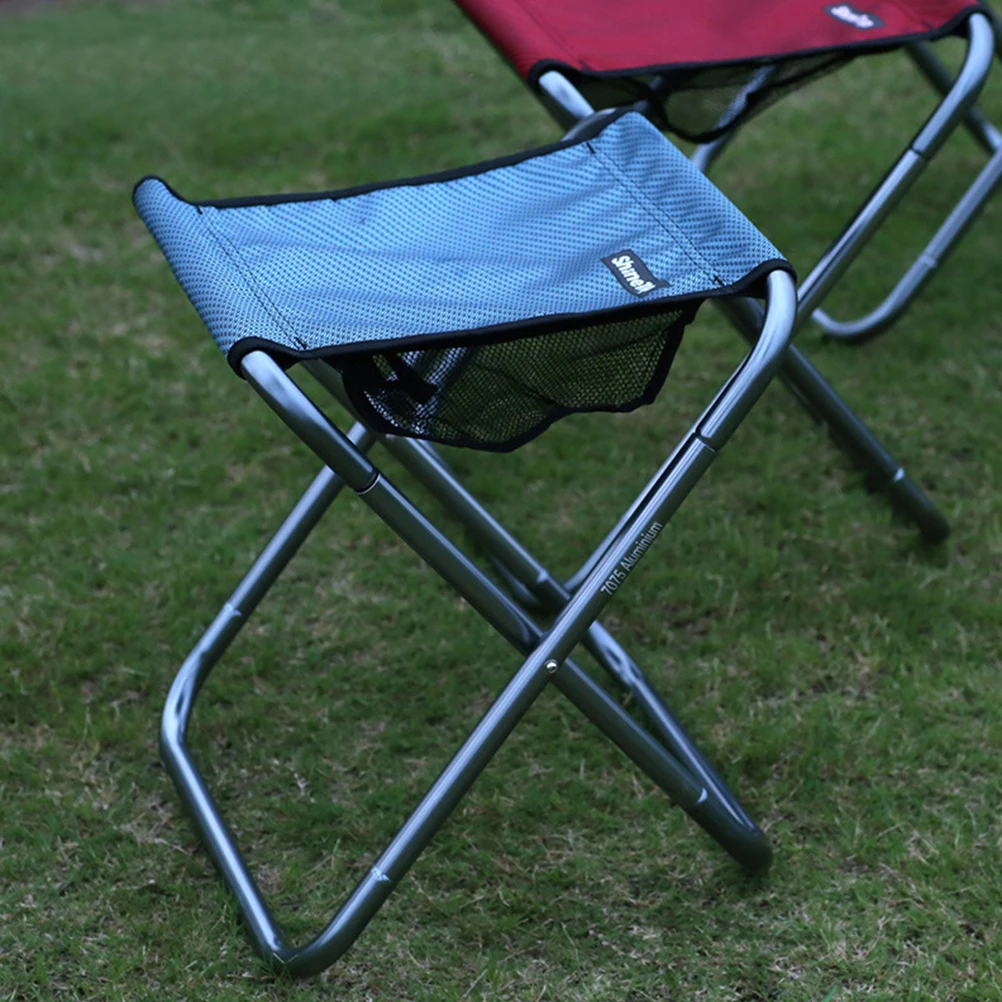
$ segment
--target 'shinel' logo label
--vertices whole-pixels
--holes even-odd
[[[861,30],[870,30],[875,28],[884,27],[884,21],[872,14],[859,10],[847,3],[841,3],[836,5],[826,7],[824,11],[834,18]]]
[[[645,264],[635,252],[625,249],[601,259],[621,285],[629,292],[639,297],[643,297],[658,288],[665,288],[669,283],[655,278]]]

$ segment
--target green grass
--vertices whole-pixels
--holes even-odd
[[[803,339],[816,361],[935,494],[955,526],[947,544],[930,549],[892,515],[779,388],[772,389],[606,616],[776,842],[769,876],[751,880],[558,697],[547,692],[351,953],[323,977],[304,984],[273,980],[258,963],[156,757],[158,711],[176,667],[310,476],[316,464],[227,369],[130,206],[131,184],[154,171],[191,198],[326,188],[454,166],[556,138],[557,131],[481,38],[447,2],[166,2],[80,5],[0,19],[0,547],[0,655],[0,999],[665,1000],[832,1002],[854,999],[1002,1000],[999,650],[1002,637],[1002,436],[999,207],[992,206],[898,332],[855,352]],[[327,920],[519,660],[358,503],[339,503],[220,666],[195,723],[194,746],[280,919],[300,939]],[[660,402],[629,417],[574,417],[511,457],[449,454],[475,491],[557,571],[569,574],[740,356],[737,341],[709,311],[690,332]],[[781,103],[736,143],[715,177],[804,272],[930,104],[901,60],[864,62]],[[870,303],[981,160],[963,136],[836,298],[843,310]],[[419,499],[424,495],[387,460],[388,472]],[[1002,113],[997,84],[986,105]]]

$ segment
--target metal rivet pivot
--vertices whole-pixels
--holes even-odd
[[[552,659],[546,662],[544,666],[548,673],[552,675],[556,672],[559,666],[558,662]]]

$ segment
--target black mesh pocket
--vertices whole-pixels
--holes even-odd
[[[587,411],[627,411],[652,401],[660,390],[695,306],[688,304],[675,310],[583,327],[535,334],[520,333],[474,343],[467,334],[462,345],[437,344],[425,348],[331,359],[341,372],[350,397],[363,419],[375,430],[492,451],[510,451],[541,433],[552,422],[571,413]]]
[[[640,73],[634,76],[593,76],[566,70],[567,75],[595,107],[613,107],[642,100],[651,102],[650,113],[657,126],[695,143],[710,141],[758,113],[789,92],[842,67],[854,57],[852,53],[824,53],[798,57],[761,65],[735,64],[712,65],[693,68],[667,68],[661,75]]]
[[[664,119],[668,127],[679,135],[695,141],[707,141],[742,123],[791,91],[844,66],[853,57],[838,53],[799,57],[758,68],[712,67],[685,73],[678,85],[666,78],[666,91],[668,95],[663,104]]]

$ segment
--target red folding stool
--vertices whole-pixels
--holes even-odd
[[[860,56],[903,49],[942,97],[937,107],[800,286],[797,329],[811,316],[830,338],[861,342],[887,329],[912,302],[957,243],[1002,179],[1002,136],[974,106],[1002,40],[996,17],[984,4],[965,0],[868,0],[863,4],[762,0],[754,5],[730,0],[636,0],[625,8],[600,0],[456,0],[562,125],[582,121],[598,110],[633,104],[663,129],[700,144],[692,158],[704,172],[745,122],[780,96]],[[820,304],[961,122],[990,156],[987,164],[954,207],[938,231],[881,305],[858,320],[838,322],[820,309]],[[932,541],[948,533],[945,520],[919,488],[799,351],[790,347],[781,375],[806,410],[829,427],[835,440],[867,471],[872,488],[885,489]],[[968,49],[961,70],[953,78],[934,53],[932,43],[948,35],[965,35]]]

